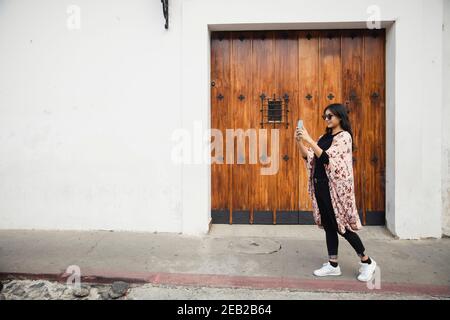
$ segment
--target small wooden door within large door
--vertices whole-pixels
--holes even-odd
[[[261,175],[261,169],[268,166],[259,161],[250,164],[249,136],[246,137],[245,155],[246,163],[240,163],[234,155],[233,161],[213,162],[211,166],[211,203],[213,223],[298,224],[312,224],[312,205],[307,192],[307,172],[294,140],[294,131],[298,119],[302,119],[311,136],[316,140],[325,130],[326,125],[321,116],[325,107],[332,103],[342,103],[347,106],[352,127],[355,147],[353,151],[356,201],[363,224],[384,224],[385,206],[385,30],[333,30],[305,31],[290,30],[286,31],[263,31],[211,32],[211,128],[220,129],[226,141],[227,129],[242,129],[267,130],[267,151],[271,151],[271,129],[278,129],[279,138],[278,171],[272,175]],[[261,108],[263,96],[279,98],[288,97],[287,124],[260,125],[264,117]],[[235,155],[238,142],[236,138],[235,143]]]

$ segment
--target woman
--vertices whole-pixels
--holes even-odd
[[[346,239],[355,250],[361,261],[357,279],[365,282],[371,279],[377,266],[376,262],[364,253],[365,249],[361,240],[356,231],[362,228],[355,202],[352,155],[353,145],[353,136],[346,108],[341,104],[331,104],[325,108],[322,118],[327,122],[325,133],[320,136],[317,143],[312,139],[304,127],[296,129],[295,137],[302,156],[305,160],[309,178],[308,185],[308,192],[312,201],[314,222],[321,228],[325,230],[329,261],[320,268],[314,271],[314,275],[321,276],[342,275],[338,262],[338,233]],[[310,145],[308,149],[303,145],[303,141]]]

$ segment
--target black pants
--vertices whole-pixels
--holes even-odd
[[[338,229],[337,223],[332,205],[329,187],[328,180],[313,178],[314,182],[315,194],[321,217],[321,222],[326,234],[326,241],[328,253],[330,259],[337,259],[338,251],[338,233],[346,239],[355,250],[359,257],[363,257],[365,249],[359,236],[354,232],[347,229],[345,233],[341,234]]]

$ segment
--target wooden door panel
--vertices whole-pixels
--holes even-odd
[[[363,101],[364,109],[363,113],[364,155],[364,169],[362,173],[364,189],[368,194],[364,196],[365,205],[364,206],[367,211],[380,211],[384,210],[385,199],[384,188],[385,146],[385,102],[384,49],[384,33],[380,32],[376,33],[369,31],[363,31],[364,49],[364,80]]]
[[[338,31],[328,32],[330,31],[321,31],[320,36],[319,65],[319,92],[320,100],[319,98],[320,105],[318,108],[317,112],[321,115],[324,108],[331,103],[341,102],[341,79],[342,75],[341,58],[341,40]],[[324,133],[325,122],[319,115],[318,119],[319,123],[316,124],[317,128],[321,128],[320,133]]]
[[[299,78],[298,86],[299,88],[299,111],[300,117],[304,122],[312,137],[318,137],[322,132],[324,128],[320,128],[315,124],[319,123],[319,71],[319,32],[315,31],[300,31],[298,36],[299,58],[298,68]],[[300,210],[304,211],[311,210],[312,204],[307,189],[308,185],[308,174],[305,167],[303,158],[301,161],[299,176],[299,192]]]
[[[274,93],[276,89],[276,83],[274,82],[275,70],[274,57],[275,53],[274,42],[274,31],[258,33],[253,39],[252,44],[253,53],[252,74],[254,89],[254,94],[259,98],[260,93],[264,93],[269,96]],[[263,167],[267,167],[267,165],[262,165],[258,160],[258,164],[254,166],[253,175],[253,183],[255,190],[253,194],[254,211],[271,211],[275,209],[277,197],[276,181],[276,177],[271,175],[261,175],[259,170]],[[268,153],[262,156],[270,156],[271,144],[271,138],[270,129],[267,132],[267,147]],[[256,107],[259,111],[260,105],[260,101]],[[258,134],[261,129],[258,125]],[[260,113],[257,118],[260,119]]]
[[[230,77],[231,89],[231,93],[230,100],[232,108],[232,115],[233,123],[231,128],[245,130],[251,126],[251,114],[249,110],[252,108],[251,91],[252,93],[252,77],[247,76],[252,72],[251,59],[252,61],[252,32],[232,32],[231,69]],[[233,210],[249,210],[251,206],[250,201],[249,192],[252,181],[251,177],[250,164],[248,164],[248,148],[245,148],[241,159],[238,150],[238,141],[236,137],[234,145],[234,163],[232,166],[232,206]]]
[[[363,153],[363,148],[359,148],[362,142],[363,129],[362,125],[363,115],[362,101],[363,73],[363,41],[362,34],[357,31],[349,30],[342,32],[342,92],[343,102],[347,105],[349,112],[349,116],[352,126],[354,147],[353,152],[354,163],[353,163],[355,183],[355,190],[362,191],[362,172],[364,161],[362,161]],[[359,210],[363,205],[362,196],[362,192],[356,192],[356,203]]]
[[[299,116],[298,91],[298,37],[297,32],[290,32],[286,31],[277,33],[274,39],[275,43],[275,77],[276,91],[281,98],[286,93],[289,97],[289,107],[288,118],[290,123],[287,129],[283,125],[278,126],[280,142],[279,170],[277,176],[277,200],[276,209],[282,211],[299,210],[298,199],[298,174],[291,174],[294,172],[299,172],[299,154],[294,140],[295,125]]]
[[[222,133],[222,137],[225,137],[225,128],[231,127],[232,115],[232,111],[230,103],[230,72],[231,62],[230,64],[231,37],[231,33],[213,33],[211,40],[211,128],[221,129]],[[230,185],[229,184],[231,180],[229,172],[231,170],[231,166],[225,163],[225,149],[222,149],[222,155],[224,164],[211,163],[211,174],[212,178],[211,185],[211,192],[212,198],[211,203],[211,207],[223,210],[229,208],[230,201],[229,196]]]

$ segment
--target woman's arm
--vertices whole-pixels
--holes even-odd
[[[301,142],[302,141],[296,140],[299,147],[300,152],[301,156],[305,159],[307,159],[307,150],[303,143]]]
[[[301,130],[297,128],[296,133],[296,139],[299,138],[299,140],[305,140],[311,147],[314,152],[314,153],[318,158],[322,157],[322,160],[326,163],[328,163],[328,154],[321,149],[317,144],[310,136],[306,129],[302,128]],[[300,148],[303,158],[305,158],[307,154],[306,149],[302,144]]]
[[[309,141],[308,142],[313,150],[316,156],[319,158],[323,155],[326,158],[328,158],[326,152],[324,152],[312,139]]]

